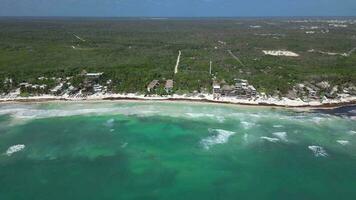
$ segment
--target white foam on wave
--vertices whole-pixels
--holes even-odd
[[[316,158],[317,157],[324,157],[328,156],[328,155],[324,148],[320,146],[319,146],[311,145],[313,146],[308,146],[308,148],[312,151]]]
[[[0,114],[10,114],[13,116],[17,118],[26,119],[41,118],[56,117],[62,117],[78,115],[92,114],[96,114],[109,113],[113,111],[114,110],[109,108],[95,109],[80,109],[72,110],[52,109],[42,109],[28,108],[25,108],[21,109],[8,109],[4,111]]]
[[[350,135],[356,135],[356,131],[351,130],[347,133]]]
[[[128,144],[127,141],[125,144],[124,142],[121,146],[121,148],[125,148]]]
[[[7,149],[6,154],[8,156],[10,156],[15,153],[21,151],[25,148],[25,145],[23,144],[18,144],[16,145],[11,146]]]
[[[191,118],[209,118],[215,120],[216,120],[221,123],[225,121],[225,118],[223,116],[219,115],[212,114],[208,113],[186,113],[184,114]]]
[[[209,150],[211,146],[218,144],[220,144],[227,143],[230,137],[236,133],[234,132],[221,129],[209,129],[209,132],[211,132],[215,134],[215,135],[210,136],[201,140],[201,142],[200,142],[205,149]]]
[[[249,129],[253,127],[254,125],[255,127],[255,123],[251,122],[243,121],[241,121],[241,124],[244,129]]]
[[[248,142],[248,134],[244,134],[243,139],[245,142]]]
[[[323,121],[323,118],[319,117],[313,117],[312,120],[314,123],[319,124]]]
[[[116,120],[112,118],[110,119],[105,122],[105,126],[109,127],[113,127],[115,121]]]
[[[264,140],[275,143],[281,140],[277,138],[265,137],[267,136],[261,136],[263,137],[259,137],[263,140]]]
[[[349,144],[349,141],[347,140],[338,140],[335,142],[339,143],[339,144],[344,146]]]
[[[288,141],[287,138],[287,133],[285,132],[275,132],[271,134],[283,141]]]
[[[283,128],[285,126],[281,125],[273,125],[274,128]]]

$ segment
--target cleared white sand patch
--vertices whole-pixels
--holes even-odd
[[[345,24],[329,24],[329,27],[340,28],[346,28],[349,26]]]
[[[332,52],[328,52],[312,49],[308,50],[309,53],[318,53],[326,55],[335,56],[342,56],[347,57],[352,55],[350,54],[352,54],[356,51],[356,47],[355,47],[350,50],[350,51],[342,53]]]
[[[8,148],[6,152],[6,155],[9,156],[10,156],[15,153],[21,151],[25,148],[25,145],[23,144],[16,144],[18,145],[14,145]]]
[[[230,137],[236,133],[234,132],[221,129],[209,129],[209,132],[214,133],[215,133],[215,135],[207,137],[207,138],[202,139],[200,143],[204,148],[204,149],[208,150],[213,146],[217,144],[220,144],[227,143]]]
[[[219,40],[218,43],[222,45],[226,45],[227,43],[223,41]]]
[[[315,157],[324,157],[328,156],[328,155],[324,148],[320,146],[316,146],[312,145],[314,146],[308,146],[308,150],[309,148],[313,153]]]
[[[317,53],[325,55],[334,56],[339,56],[337,55],[341,56],[345,56],[345,57],[349,55],[346,53],[340,53],[332,52],[328,52],[317,50],[312,49],[307,51],[310,53]]]
[[[336,142],[340,144],[341,145],[345,146],[349,144],[350,142],[346,140],[337,140]]]
[[[258,29],[263,27],[259,25],[258,25],[250,25],[250,28],[254,29]]]
[[[275,143],[281,140],[277,138],[265,137],[267,136],[263,136],[261,137],[260,138],[260,139],[270,142]]]
[[[295,53],[291,51],[279,50],[263,50],[263,53],[266,55],[279,56],[294,57],[299,57],[299,54]]]

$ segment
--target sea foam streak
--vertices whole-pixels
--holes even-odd
[[[6,152],[7,157],[8,156],[12,156],[11,155],[24,149],[25,147],[25,145],[23,144],[16,144],[18,145],[14,145],[8,148]]]
[[[338,142],[339,144],[344,146],[349,144],[349,141],[345,140],[337,140],[337,144]]]
[[[210,147],[214,145],[219,144],[227,143],[230,137],[235,134],[235,132],[219,129],[209,129],[209,133],[210,132],[218,133],[214,135],[201,140],[201,143],[206,150],[210,149]]]
[[[244,121],[241,121],[241,124],[244,129],[248,129],[252,128],[255,124],[256,123]]]
[[[356,131],[351,130],[347,133],[350,135],[356,135]]]
[[[280,141],[281,140],[277,138],[273,138],[264,136],[263,137],[259,137],[263,140],[264,140],[275,143],[276,142]]]
[[[323,147],[319,146],[308,146],[309,149],[313,152],[316,157],[324,157],[328,156],[328,155]]]
[[[273,125],[274,128],[283,128],[285,126],[281,125]]]
[[[115,120],[114,119],[110,119],[105,122],[105,126],[109,127],[113,127]]]

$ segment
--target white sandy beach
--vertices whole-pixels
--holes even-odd
[[[254,98],[246,99],[241,99],[234,97],[222,97],[218,99],[214,99],[212,94],[181,95],[161,96],[147,96],[139,94],[132,93],[126,94],[116,94],[108,93],[104,94],[98,93],[89,96],[83,97],[71,97],[67,95],[58,96],[50,95],[46,95],[27,97],[20,97],[15,95],[11,95],[0,97],[0,102],[27,102],[50,101],[90,101],[113,100],[138,100],[175,101],[190,101],[218,103],[236,104],[243,105],[248,105],[255,106],[259,105],[268,106],[291,107],[336,107],[340,105],[351,104],[356,104],[356,96],[345,95],[338,99],[325,99],[322,101],[315,100],[309,101],[304,101],[300,99],[293,100],[284,97],[280,99],[271,97],[264,97],[258,96]]]

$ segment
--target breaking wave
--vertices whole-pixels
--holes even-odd
[[[315,157],[327,157],[328,155],[324,148],[320,146],[308,146],[308,147],[313,153]]]
[[[356,135],[356,131],[351,130],[347,133],[350,135]]]
[[[116,120],[112,118],[112,119],[107,120],[104,125],[107,127],[111,128],[112,127],[113,127],[115,121]]]
[[[208,113],[186,113],[186,117],[187,116],[191,118],[209,118],[217,121],[221,123],[225,121],[225,118],[223,116],[219,115],[212,114]]]
[[[335,142],[339,143],[339,144],[344,146],[349,144],[350,142],[347,140],[338,140]]]
[[[273,125],[274,128],[283,128],[285,126],[281,125]]]
[[[18,144],[16,145],[11,146],[7,149],[6,154],[8,156],[10,156],[15,153],[21,151],[25,148],[25,145],[23,144]]]
[[[271,134],[283,141],[288,141],[287,138],[287,133],[285,132],[276,132]]]
[[[253,127],[254,125],[255,127],[255,123],[251,122],[243,121],[241,121],[241,124],[244,129],[249,129]]]
[[[267,141],[275,143],[281,140],[277,138],[265,137],[267,136],[263,136],[259,138],[262,138],[260,139]]]
[[[207,150],[208,150],[213,146],[217,144],[220,144],[227,143],[230,137],[235,134],[235,132],[219,129],[209,129],[209,133],[210,132],[215,134],[212,136],[210,136],[201,140],[201,145]]]

